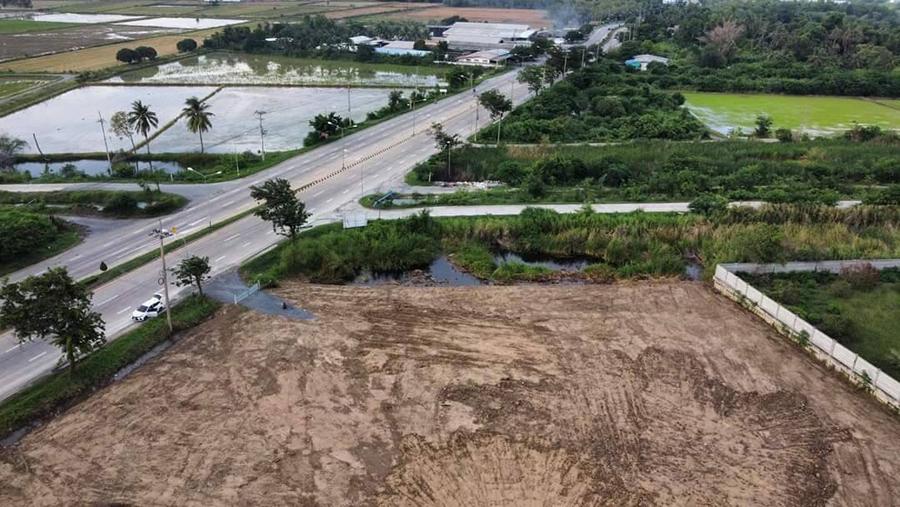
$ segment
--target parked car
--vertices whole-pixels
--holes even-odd
[[[132,314],[132,319],[136,321],[143,321],[149,318],[155,318],[165,313],[166,307],[162,300],[162,296],[157,293],[150,299],[141,304]]]

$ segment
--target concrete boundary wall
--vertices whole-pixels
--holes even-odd
[[[900,267],[900,259],[872,260],[801,262],[781,264],[723,264],[717,265],[713,282],[717,290],[756,314],[783,334],[797,341],[806,339],[809,344],[806,348],[818,359],[835,368],[856,383],[861,383],[867,374],[872,393],[877,399],[900,411],[900,383],[795,314],[765,295],[740,278],[736,273],[745,272],[757,274],[805,271],[826,271],[838,274],[843,268],[870,265],[878,269]]]

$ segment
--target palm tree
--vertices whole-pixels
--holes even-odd
[[[150,106],[144,104],[139,100],[132,103],[132,108],[128,115],[128,122],[134,131],[141,133],[144,137],[148,155],[150,154],[149,132],[158,126],[158,119],[155,113],[150,110]],[[152,172],[152,161],[149,161],[150,167]]]
[[[202,154],[204,152],[203,133],[207,131],[212,127],[210,118],[215,114],[208,111],[208,104],[202,102],[196,97],[191,97],[186,100],[182,113],[186,117],[188,129],[192,132],[199,134]]]

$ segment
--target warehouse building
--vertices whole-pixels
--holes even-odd
[[[537,32],[527,25],[519,24],[489,23],[458,22],[441,31],[443,36],[438,40],[446,40],[450,49],[456,51],[479,51],[493,49],[510,49],[516,46],[531,44],[530,39]],[[431,33],[435,33],[439,30],[431,30]]]

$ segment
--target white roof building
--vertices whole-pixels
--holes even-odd
[[[476,50],[509,48],[519,45],[526,45],[530,44],[529,38],[537,32],[527,25],[519,24],[491,23],[457,22],[444,31],[443,39],[447,41],[450,49],[459,50]]]
[[[660,63],[664,65],[669,65],[669,59],[664,57],[648,54],[642,54],[640,55],[636,55],[630,59],[626,60],[625,64],[632,67],[639,68],[643,71],[646,70],[650,63]]]
[[[503,65],[510,56],[510,52],[505,49],[493,49],[480,51],[459,57],[455,61],[461,65],[470,65],[490,67]]]

